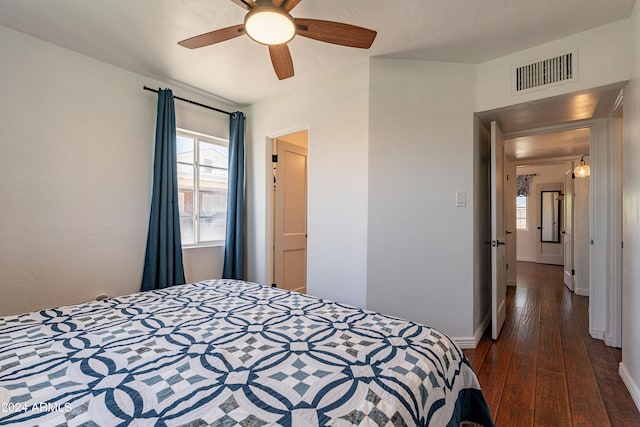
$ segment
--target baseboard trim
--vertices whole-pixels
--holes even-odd
[[[589,289],[587,289],[575,288],[574,292],[576,295],[583,296],[587,296],[587,298],[590,294],[590,293]]]
[[[515,287],[516,285],[516,281],[514,280],[507,280],[507,286]]]
[[[626,386],[631,396],[639,411],[640,411],[640,387],[635,382],[624,364],[621,362],[619,365],[619,375]]]
[[[474,348],[477,346],[480,341],[486,330],[489,326],[491,322],[491,312],[489,311],[478,327],[474,332],[475,345]]]
[[[590,336],[595,339],[602,340],[604,340],[605,332],[606,331],[600,330],[591,330],[590,332]]]
[[[472,349],[476,348],[476,344],[475,339],[474,337],[457,337],[451,339],[462,349]]]
[[[613,336],[608,333],[605,333],[604,336],[604,341],[607,346],[619,348],[621,347],[621,344],[616,340],[615,340]]]
[[[538,258],[532,257],[534,258],[526,257],[517,257],[517,261],[526,262],[531,262],[535,263],[537,259]]]
[[[472,349],[476,348],[486,330],[490,324],[491,320],[491,312],[489,312],[481,322],[474,332],[474,337],[460,337],[452,338],[455,343],[462,349]]]

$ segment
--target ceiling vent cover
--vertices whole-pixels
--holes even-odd
[[[577,56],[575,51],[571,51],[560,55],[528,63],[514,68],[513,79],[513,89],[516,94],[539,88],[547,87],[570,82],[576,80],[577,74]]]

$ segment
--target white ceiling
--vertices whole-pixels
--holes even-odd
[[[473,63],[478,63],[630,16],[636,0],[305,0],[291,12],[293,16],[345,22],[378,30],[378,36],[370,50],[346,48],[297,37],[289,43],[297,76],[278,82],[272,69],[267,49],[243,36],[214,46],[193,50],[180,47],[176,42],[195,35],[242,22],[245,11],[228,0],[0,0],[0,24],[141,74],[187,85],[240,104],[248,104],[313,81],[321,76],[337,72],[371,56]]]
[[[558,132],[538,134],[514,138],[506,141],[505,146],[505,151],[507,155],[514,159],[520,164],[526,162],[530,162],[551,159],[577,157],[589,153],[590,147],[590,128],[577,129]]]

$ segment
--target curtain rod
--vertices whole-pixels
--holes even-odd
[[[191,100],[176,96],[174,96],[175,99],[189,103],[204,108],[232,116],[235,116],[235,113],[230,112],[220,109]],[[143,86],[143,89],[149,91],[156,93],[158,93],[158,90],[145,86]]]

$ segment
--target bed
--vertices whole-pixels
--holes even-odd
[[[243,281],[214,280],[8,317],[0,318],[0,425],[31,426],[273,426],[456,426],[471,423],[488,426],[493,425],[475,374],[460,349],[445,335],[430,327],[347,305]]]

